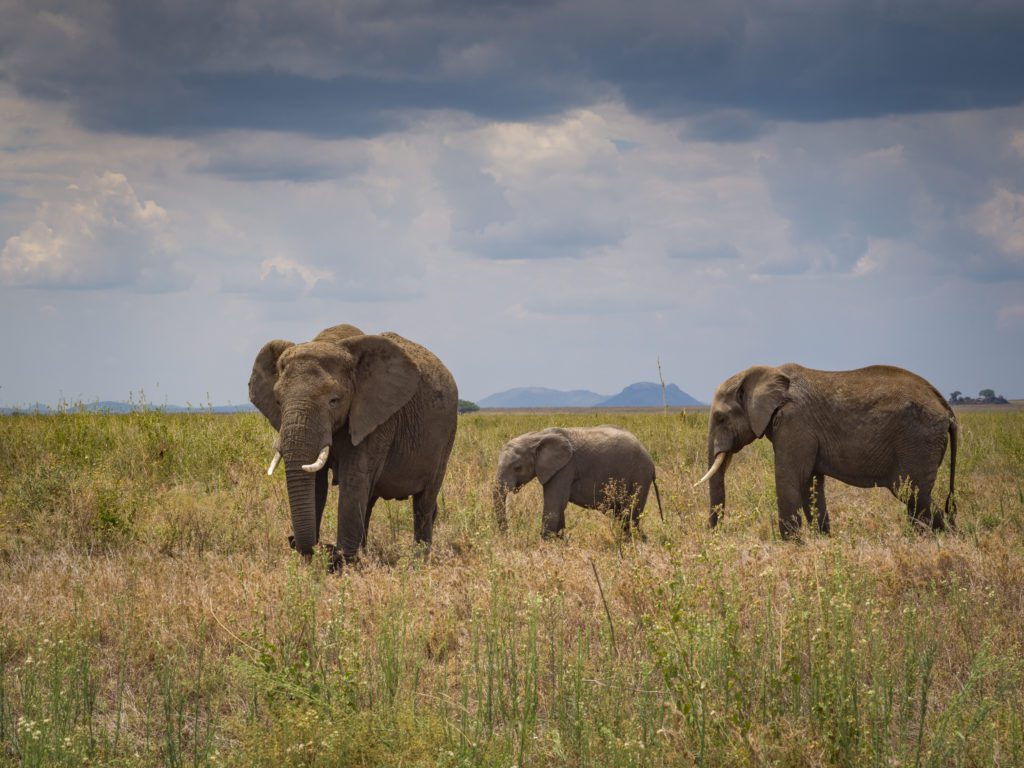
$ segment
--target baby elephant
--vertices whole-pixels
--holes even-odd
[[[610,511],[621,520],[625,531],[637,526],[651,486],[655,481],[655,465],[646,449],[629,431],[606,425],[592,428],[550,428],[521,435],[507,442],[500,452],[494,494],[494,509],[499,528],[503,531],[507,528],[505,505],[507,492],[516,492],[536,476],[544,488],[543,537],[559,535],[565,526],[565,508],[570,501],[582,507]],[[661,514],[660,494],[655,483],[655,490]]]

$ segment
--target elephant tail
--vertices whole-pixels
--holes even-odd
[[[655,491],[657,503],[658,504],[659,516],[662,521],[664,520],[660,495],[655,476],[652,480],[652,483]]]
[[[949,431],[950,445],[950,473],[949,492],[945,504],[945,517],[951,527],[955,527],[955,521],[957,510],[956,504],[954,496],[955,492],[955,472],[958,442],[958,424],[954,416],[950,421]]]

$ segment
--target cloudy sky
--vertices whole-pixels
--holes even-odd
[[[920,372],[945,392],[991,389],[1024,398],[1024,5],[1017,0],[866,2],[861,0],[563,1],[375,0],[170,0],[164,3],[0,1],[0,404],[145,397],[154,403],[243,403],[254,353],[271,337],[304,341],[326,326],[348,321],[368,331],[394,330],[433,349],[452,370],[466,398],[526,384],[614,392],[636,380],[656,380],[659,356],[666,379],[706,401],[720,380],[751,364],[793,361],[828,370],[890,362]]]

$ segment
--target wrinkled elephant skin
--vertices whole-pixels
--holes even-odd
[[[256,356],[249,384],[250,399],[280,433],[277,445],[285,467],[295,549],[308,556],[317,542],[327,494],[329,470],[340,487],[335,553],[350,561],[364,545],[375,500],[413,498],[415,541],[430,545],[438,495],[454,440],[457,418],[457,389],[450,372],[432,353],[394,333],[368,335],[348,324],[326,329],[310,342],[295,344],[281,340],[269,341]]]

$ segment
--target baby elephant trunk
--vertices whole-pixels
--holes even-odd
[[[507,531],[507,521],[506,506],[507,488],[499,481],[494,484],[492,491],[492,497],[495,519],[498,527],[501,532]]]

